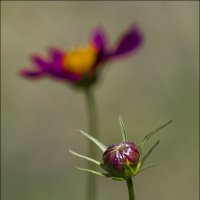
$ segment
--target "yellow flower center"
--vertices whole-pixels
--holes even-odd
[[[68,71],[78,74],[83,74],[91,70],[96,60],[97,54],[97,49],[94,47],[96,46],[88,45],[86,47],[74,49],[68,52],[67,53],[64,57],[63,64],[64,62],[64,68]]]

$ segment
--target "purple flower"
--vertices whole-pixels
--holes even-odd
[[[91,38],[89,44],[84,47],[74,49],[66,51],[61,49],[55,48],[50,48],[49,51],[48,58],[44,58],[39,55],[34,55],[31,57],[34,65],[32,69],[22,69],[19,73],[23,76],[32,79],[36,79],[48,76],[50,76],[55,79],[65,81],[74,85],[87,87],[96,81],[99,71],[105,63],[114,59],[128,54],[134,52],[141,46],[143,39],[142,33],[138,27],[134,25],[127,31],[123,35],[119,40],[116,47],[109,47],[107,39],[105,33],[102,28],[97,28],[93,33]]]

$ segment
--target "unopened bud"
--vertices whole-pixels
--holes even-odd
[[[134,170],[137,165],[139,161],[140,154],[135,144],[131,142],[122,142],[114,144],[113,144],[109,146],[106,150],[103,155],[103,162],[104,166],[108,172],[114,176],[126,177],[126,167],[128,167]]]

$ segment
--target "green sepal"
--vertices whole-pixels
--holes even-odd
[[[81,168],[77,167],[77,169],[83,171],[91,173],[99,176],[106,177],[106,178],[118,181],[122,181],[125,179],[118,177],[113,177],[111,174],[107,173],[103,173],[99,172],[89,169]]]
[[[96,175],[102,176],[105,177],[107,176],[103,173],[99,172],[89,169],[82,168],[76,167],[78,170],[84,171],[95,174]]]
[[[124,180],[124,178],[116,176],[114,176],[110,173],[109,172],[105,173],[102,173],[106,178],[114,180],[120,181]]]
[[[110,177],[108,178],[116,181],[124,181],[126,179],[119,177]]]
[[[105,151],[107,148],[107,147],[95,138],[85,132],[81,130],[79,130],[79,132],[95,143],[104,153]]]
[[[150,133],[145,136],[142,140],[138,146],[138,148],[141,154],[143,151],[144,146],[149,139],[156,133],[160,130],[168,125],[174,121],[172,120],[170,120],[170,121],[162,125]]]
[[[124,179],[126,179],[126,180],[132,177],[135,171],[135,170],[128,165],[124,165],[125,171],[125,175]]]
[[[69,150],[70,153],[76,156],[83,158],[96,164],[100,166],[101,164],[102,163],[94,159],[90,158],[86,156],[84,156],[75,152],[71,150]]]
[[[142,167],[144,163],[147,158],[158,145],[160,142],[160,140],[158,140],[151,148],[145,155],[141,160],[141,162],[140,160],[141,166],[139,167]]]
[[[141,172],[145,170],[156,166],[158,164],[155,163],[150,165],[149,165],[142,167],[144,168],[139,169],[139,171],[137,171],[134,175],[134,176]]]
[[[126,142],[128,141],[125,128],[121,115],[119,115],[119,121],[121,129],[122,139],[125,143]]]

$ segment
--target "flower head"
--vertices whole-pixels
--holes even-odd
[[[113,144],[109,146],[103,154],[103,163],[106,168],[105,168],[107,171],[115,176],[125,177],[123,176],[125,176],[126,168],[126,167],[135,168],[137,165],[139,161],[140,154],[138,149],[136,145],[132,142],[121,142],[119,143]]]
[[[159,140],[155,143],[145,155],[143,155],[143,150],[146,143],[153,135],[166,126],[172,122],[172,120],[164,124],[145,136],[138,145],[134,143],[127,140],[126,132],[124,126],[121,116],[119,116],[119,120],[122,132],[122,137],[123,141],[121,142],[110,145],[107,147],[99,141],[90,135],[83,131],[80,131],[81,133],[92,141],[102,150],[103,154],[102,158],[102,162],[97,161],[92,158],[87,157],[77,153],[71,150],[69,150],[72,154],[90,161],[96,164],[106,171],[105,173],[98,172],[90,169],[78,168],[78,169],[92,173],[98,175],[113,179],[114,180],[127,180],[134,176],[145,169],[155,166],[155,164],[143,167],[144,162],[154,149],[159,143]]]
[[[129,53],[133,52],[140,47],[142,42],[143,38],[142,34],[140,30],[137,26],[132,26],[129,30],[125,32],[119,40],[115,48],[109,46],[107,41],[105,32],[101,28],[97,28],[93,33],[89,43],[85,46],[66,51],[58,48],[49,48],[49,55],[46,59],[39,55],[32,55],[33,69],[22,69],[19,73],[23,76],[31,79],[35,79],[43,77],[50,76],[55,79],[58,79],[72,84],[78,86],[88,87],[97,80],[99,71],[105,63],[118,57],[126,55]]]

